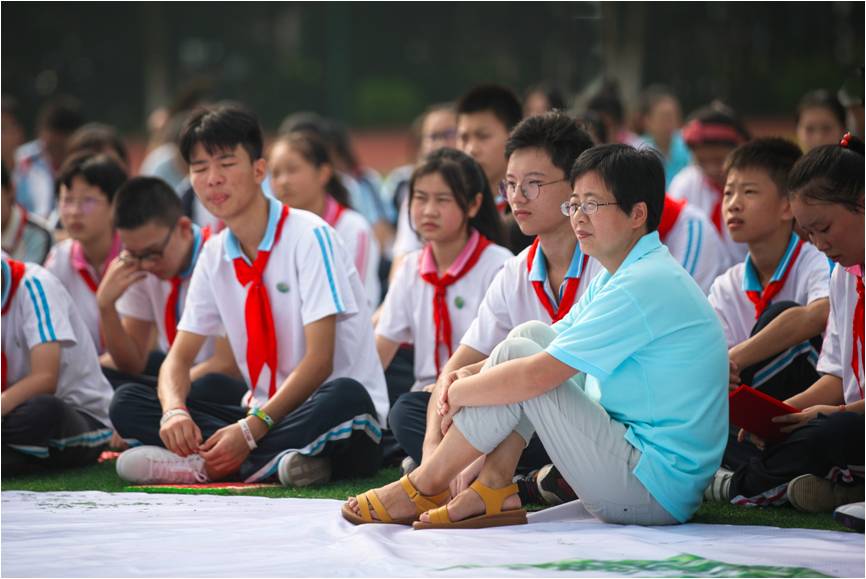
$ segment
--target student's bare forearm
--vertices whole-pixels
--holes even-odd
[[[737,363],[740,369],[745,368],[782,352],[791,347],[820,334],[824,331],[829,313],[829,299],[819,299],[806,306],[794,307],[784,311],[780,314],[755,335],[731,348],[730,352],[731,356]]]
[[[54,394],[56,390],[57,377],[56,373],[50,372],[35,372],[35,371],[10,387],[2,393],[2,415],[5,416],[17,407],[31,399],[44,394]]]
[[[160,369],[158,381],[158,396],[163,412],[173,409],[186,406],[186,401],[191,387],[190,370],[190,364],[169,354]]]
[[[829,374],[825,374],[804,391],[784,401],[790,405],[801,410],[812,406],[821,405],[836,405],[844,403],[844,395],[842,387],[842,382],[839,377]]]
[[[102,331],[106,349],[110,355],[117,369],[130,374],[139,374],[144,371],[147,361],[147,353],[141,351],[135,341],[127,334],[117,310],[113,306],[109,308],[100,308],[100,327]]]
[[[451,356],[442,370],[442,374],[446,374],[450,372],[465,368],[474,373],[478,373],[486,360],[487,356],[471,347],[460,344],[452,356]]]

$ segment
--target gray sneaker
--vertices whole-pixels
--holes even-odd
[[[303,455],[295,450],[281,457],[278,464],[278,477],[281,484],[288,487],[302,487],[330,482],[332,472],[330,458],[324,457],[311,457]]]
[[[402,477],[403,476],[407,475],[417,468],[417,465],[414,460],[410,456],[406,456],[402,461],[400,467]]]
[[[714,475],[708,486],[704,492],[704,500],[711,502],[730,502],[730,485],[733,472],[724,468],[719,468]]]
[[[124,451],[118,458],[116,465],[116,470],[119,477],[126,481],[138,484],[194,484],[208,482],[203,459],[197,454],[182,457],[164,448],[156,446],[141,446]]]
[[[864,500],[864,487],[862,483],[852,486],[844,485],[810,474],[805,474],[797,477],[790,481],[787,488],[787,497],[789,502],[798,510],[811,513],[832,512],[839,506]]]

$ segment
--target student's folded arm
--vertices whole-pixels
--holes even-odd
[[[181,330],[177,335],[160,370],[158,380],[158,396],[164,412],[176,408],[185,407],[191,384],[190,373],[197,355],[206,340],[206,336]]]
[[[59,376],[61,357],[61,342],[54,341],[36,345],[30,351],[30,361],[31,373],[26,376],[5,390],[0,397],[2,401],[2,417],[6,415],[25,402],[40,395],[55,393]]]
[[[383,369],[387,369],[393,360],[401,344],[376,333],[375,338],[377,352]]]
[[[330,315],[310,323],[304,326],[305,346],[305,355],[286,379],[283,384],[278,386],[277,392],[261,409],[277,422],[300,406],[317,390],[332,373],[336,338],[336,315]],[[255,425],[261,421],[254,421]]]
[[[109,312],[100,312],[100,323],[107,351],[117,369],[130,374],[139,374],[143,372],[147,363],[148,353],[148,347],[155,333],[156,325],[151,321],[142,320],[129,317],[120,318],[113,308]]]
[[[759,332],[753,336],[731,348],[730,355],[740,369],[745,368],[770,357],[813,337],[821,334],[825,329],[830,309],[829,298],[819,298],[805,306],[793,307],[782,312]]]
[[[473,406],[509,404],[523,401],[540,395],[558,386],[576,374],[577,370],[555,358],[546,352],[540,352],[531,356],[508,361],[490,368],[473,376],[455,381],[447,395],[451,406]]]

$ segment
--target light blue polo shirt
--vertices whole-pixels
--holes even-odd
[[[728,434],[728,404],[727,393],[728,361],[727,346],[719,320],[698,285],[662,245],[656,231],[642,237],[613,276],[604,270],[595,278],[578,304],[552,328],[559,334],[545,351],[562,362],[587,374],[585,392],[604,407],[610,416],[627,427],[626,440],[643,453],[633,472],[661,506],[680,522],[687,521],[700,505],[703,491],[721,462]]]

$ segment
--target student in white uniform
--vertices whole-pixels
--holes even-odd
[[[524,234],[536,237],[532,245],[506,262],[487,290],[476,317],[453,354],[443,366],[436,384],[436,392],[446,387],[460,374],[477,372],[495,347],[515,326],[534,319],[549,324],[562,318],[578,300],[601,267],[597,262],[582,253],[561,205],[567,201],[570,191],[568,172],[577,157],[593,145],[589,135],[579,128],[574,119],[563,113],[551,112],[524,120],[513,131],[506,144],[508,201],[515,219]],[[433,451],[442,439],[442,425],[429,391],[407,393],[397,401],[388,420],[399,443],[416,464]],[[535,437],[521,460],[521,472],[536,469],[551,461]]]
[[[53,247],[46,260],[45,267],[55,275],[70,294],[90,334],[98,353],[103,353],[105,344],[100,334],[98,307],[96,300],[96,292],[109,263],[121,252],[121,242],[112,225],[111,205],[115,192],[127,179],[126,171],[114,157],[103,154],[84,153],[67,160],[60,171],[58,179],[60,220],[69,237]]]
[[[2,261],[2,457],[4,475],[38,472],[47,467],[62,468],[80,466],[95,463],[102,451],[106,449],[112,434],[108,413],[112,390],[101,372],[93,343],[72,299],[55,277],[40,266],[13,260],[4,255]]]
[[[863,141],[846,135],[841,145],[821,146],[809,152],[792,169],[789,179],[791,206],[795,218],[817,248],[836,263],[830,283],[830,315],[818,365],[821,376],[806,390],[785,401],[802,412],[775,418],[790,435],[780,442],[769,444],[741,430],[738,438],[754,443],[752,458],[732,466],[735,472],[720,470],[705,494],[708,499],[747,505],[781,504],[787,500],[798,509],[809,512],[829,512],[839,505],[863,500],[864,414],[864,293],[863,286],[864,248],[864,174]]]
[[[786,182],[788,173],[802,153],[793,142],[778,138],[765,138],[752,141],[736,149],[728,159],[724,207],[724,219],[733,239],[748,244],[749,253],[744,261],[732,267],[715,281],[710,291],[709,300],[721,320],[729,348],[732,387],[744,383],[779,399],[785,399],[802,391],[819,377],[814,369],[829,310],[829,266],[826,258],[812,245],[801,240],[793,230],[793,216],[787,196]]]
[[[155,386],[159,369],[177,334],[177,326],[183,312],[191,277],[204,245],[210,236],[210,230],[200,228],[184,215],[181,201],[167,183],[155,177],[134,177],[117,191],[113,205],[113,222],[125,249],[109,266],[97,292],[102,334],[117,371],[104,369],[113,386],[139,382]],[[227,404],[236,404],[247,390],[224,338],[208,338],[195,360],[190,376],[193,383],[190,396]],[[158,350],[148,351],[155,330]],[[215,355],[215,342],[218,346],[220,355]]]
[[[726,255],[722,240],[715,229],[703,213],[691,206],[684,200],[676,200],[666,195],[661,221],[658,229],[661,242],[667,246],[671,254],[694,279],[706,295],[716,277],[725,271]]]
[[[11,258],[39,264],[43,263],[53,243],[53,236],[46,223],[40,218],[31,214],[24,206],[16,202],[13,180],[8,170],[3,165],[2,170],[2,224],[2,251],[6,252]]]
[[[147,445],[122,454],[116,467],[121,478],[135,482],[196,482],[231,478],[254,482],[276,477],[285,485],[304,486],[346,476],[373,474],[381,461],[380,436],[389,406],[384,378],[376,353],[364,290],[351,258],[332,228],[313,213],[288,207],[261,192],[266,167],[261,129],[255,115],[239,107],[230,105],[200,110],[189,118],[180,137],[181,153],[190,166],[192,186],[209,211],[225,222],[228,228],[206,244],[194,270],[177,336],[160,371],[158,393],[147,386],[128,391],[125,402],[112,404],[112,414],[122,437],[138,439]],[[191,367],[206,338],[224,332],[249,389],[242,404],[222,405],[188,398]]]
[[[714,103],[699,109],[692,114],[683,129],[682,135],[691,151],[695,162],[679,172],[669,186],[668,195],[674,199],[684,199],[692,206],[702,211],[716,228],[724,243],[726,258],[725,268],[734,265],[746,256],[747,246],[732,239],[722,217],[722,205],[725,182],[724,162],[730,152],[750,139],[750,135],[731,109],[719,103]]]
[[[380,256],[380,247],[371,227],[365,218],[350,207],[348,192],[335,171],[325,143],[312,132],[295,132],[280,136],[272,146],[268,158],[272,192],[276,198],[290,207],[313,212],[335,229],[352,257],[365,288],[369,307],[375,310],[381,300],[381,286],[378,275]]]
[[[422,249],[408,254],[396,273],[384,302],[375,332],[377,349],[383,368],[388,368],[402,342],[413,344],[415,349],[414,363],[415,391],[435,382],[442,368],[453,353],[475,316],[486,291],[505,261],[514,255],[500,244],[503,240],[502,225],[494,200],[481,167],[470,156],[450,148],[443,148],[432,153],[416,167],[410,180],[409,211],[425,244]]]

